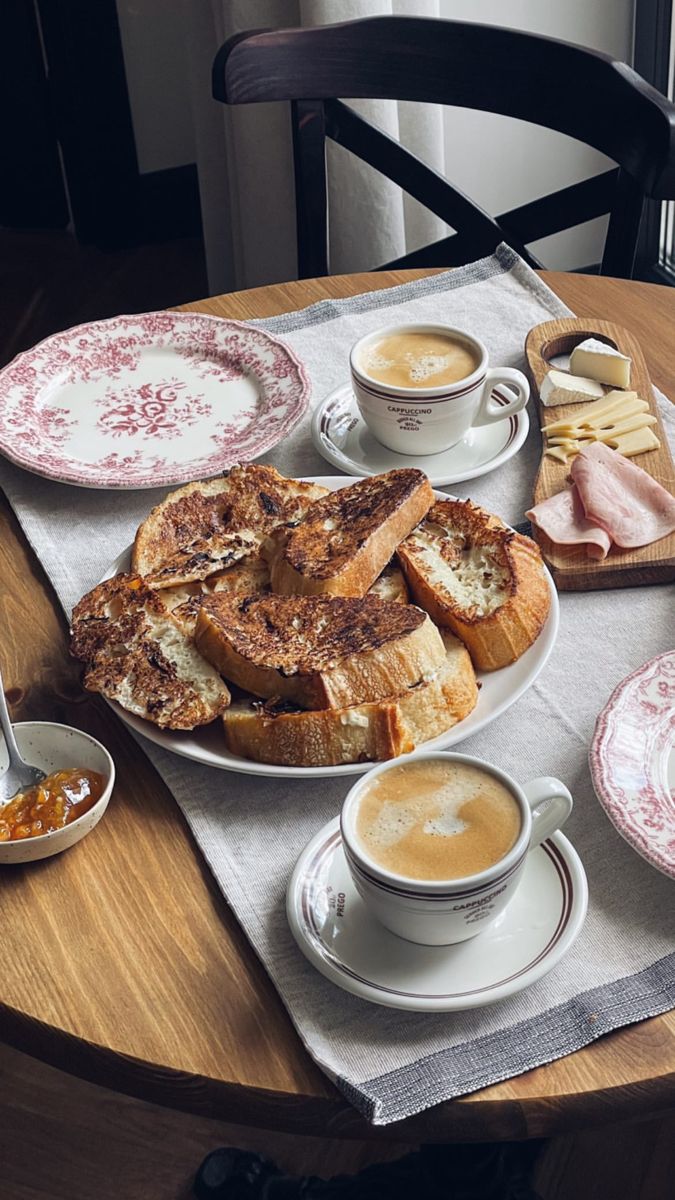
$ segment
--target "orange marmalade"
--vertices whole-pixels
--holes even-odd
[[[25,839],[57,830],[72,822],[90,810],[100,798],[105,788],[105,778],[93,770],[74,768],[54,772],[35,786],[19,794],[6,804],[0,807],[0,842]]]

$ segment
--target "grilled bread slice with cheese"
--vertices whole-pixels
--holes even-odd
[[[203,580],[163,589],[161,599],[186,633],[194,636],[199,610],[206,595],[221,592],[252,596],[268,593],[270,589],[269,567],[259,555],[252,555],[240,562]],[[404,575],[399,567],[389,564],[367,593],[383,600],[395,601],[402,604],[408,604],[410,599]]]
[[[385,600],[405,604],[410,603],[410,596],[402,570],[394,563],[390,563],[372,585],[367,594]]]
[[[433,491],[427,478],[420,470],[400,469],[364,479],[334,492],[315,502],[298,525],[290,530],[279,528],[263,547],[263,552],[269,560],[272,590],[280,594],[364,596],[380,574],[398,545],[424,516],[433,502]]]
[[[216,593],[236,594],[252,596],[269,592],[270,587],[269,570],[266,563],[257,553],[244,559],[240,562],[205,579],[161,590],[161,599],[186,633],[192,636],[195,630],[199,609],[206,596]]]
[[[432,677],[410,688],[400,696],[374,703],[320,711],[288,711],[258,702],[236,701],[223,715],[226,746],[231,753],[260,762],[297,767],[313,767],[383,760],[411,751],[424,742],[446,731],[468,715],[476,705],[478,690],[470,658],[464,645],[446,631],[443,635],[445,656],[442,665]]]
[[[258,697],[283,699],[306,709],[336,708],[395,696],[437,672],[446,654],[440,634],[428,616],[417,607],[371,597],[358,598],[271,595],[254,597],[220,595],[205,597],[200,606],[195,635],[195,647],[228,680]]]
[[[263,538],[278,525],[300,520],[312,503],[326,493],[326,489],[318,485],[286,478],[269,466],[249,464],[233,467],[226,476],[191,483],[169,494],[149,515],[138,529],[132,553],[132,570],[145,578],[153,587],[162,588],[204,579],[218,571],[229,567],[257,551]]]
[[[538,546],[530,539],[511,530],[498,518],[468,501],[444,500],[435,503],[425,519],[399,547],[397,554],[415,602],[425,609],[439,626],[450,628],[467,646],[475,666],[484,670],[493,670],[508,665],[520,657],[538,637],[548,614],[551,600],[549,587]]]
[[[85,663],[84,687],[120,704],[123,708],[160,726],[172,729],[190,729],[211,722],[230,702],[229,690],[213,667],[204,660],[165,608],[157,592],[151,589],[137,575],[121,574],[100,584],[81,599],[73,611],[71,652]]]

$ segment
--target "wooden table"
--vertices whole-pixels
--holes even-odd
[[[675,1108],[675,1012],[609,1035],[570,1057],[379,1131],[367,1125],[309,1060],[269,980],[214,883],[173,799],[125,728],[99,699],[81,694],[78,668],[66,655],[66,625],[47,581],[5,501],[0,508],[0,566],[3,582],[0,616],[0,655],[14,719],[53,718],[89,730],[109,747],[118,765],[118,783],[107,816],[92,837],[62,856],[23,868],[4,868],[0,880],[0,1038],[45,1062],[118,1091],[183,1110],[268,1128],[350,1138],[383,1137],[407,1142],[517,1140],[659,1114]],[[604,317],[630,326],[642,344],[655,384],[675,396],[675,364],[670,347],[675,320],[675,290],[592,277],[545,273],[544,278],[579,315]],[[329,296],[345,296],[402,282],[425,272],[390,272],[292,283],[209,299],[186,308],[243,319],[281,313]],[[100,549],[102,563],[118,552],[119,546]]]

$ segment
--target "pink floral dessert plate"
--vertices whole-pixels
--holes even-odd
[[[661,872],[675,879],[675,651],[668,651],[651,660],[632,673],[616,688],[598,719],[590,751],[590,767],[596,794],[618,831],[638,853]]]
[[[249,461],[268,451],[292,430],[308,408],[311,386],[301,363],[285,344],[259,328],[199,313],[156,312],[121,316],[76,327],[54,335],[20,355],[0,373],[0,452],[23,469],[67,484],[100,489],[140,489],[177,484],[216,474],[236,462]]]

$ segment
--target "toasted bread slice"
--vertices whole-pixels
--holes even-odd
[[[518,659],[538,637],[550,609],[550,592],[538,546],[530,539],[514,532],[496,517],[468,501],[444,500],[436,502],[423,522],[398,548],[398,557],[415,601],[428,612],[438,625],[450,628],[469,648],[475,667],[493,671]]]
[[[396,564],[390,563],[372,585],[367,594],[389,601],[405,604],[410,603],[410,596],[402,570]]]
[[[257,761],[282,765],[310,767],[383,760],[395,757],[446,731],[468,715],[475,706],[478,694],[476,681],[468,652],[454,636],[446,632],[443,636],[445,647],[445,661],[433,677],[408,690],[396,699],[332,710],[304,712],[272,711],[261,702],[235,702],[223,715],[226,745],[231,753]]]
[[[118,702],[123,708],[160,726],[172,729],[189,729],[211,722],[230,702],[229,690],[215,670],[202,658],[163,605],[159,596],[136,575],[121,574],[100,584],[81,599],[73,611],[71,652],[86,664],[84,686]]]
[[[162,590],[161,599],[186,633],[193,637],[200,607],[205,597],[214,593],[231,593],[252,596],[268,592],[270,587],[269,570],[264,560],[258,555],[254,554],[229,568],[213,575],[202,581],[198,581]]]
[[[364,479],[334,492],[313,504],[298,526],[290,530],[279,529],[262,549],[270,563],[272,590],[282,594],[364,596],[388,562],[397,546],[424,516],[433,502],[433,492],[428,479],[420,470],[402,469]]]
[[[154,508],[138,530],[132,553],[132,570],[148,579],[154,587],[166,587],[205,578],[217,571],[228,567],[257,549],[263,537],[279,524],[299,521],[311,503],[325,494],[326,488],[286,478],[269,466],[248,464],[232,468],[227,475],[210,480],[191,483],[173,492]]]
[[[261,698],[281,698],[307,709],[336,708],[393,697],[437,671],[446,654],[440,634],[426,614],[416,607],[371,597],[357,598],[270,595],[257,597],[213,595],[201,601],[194,640],[199,651],[231,682]]]

